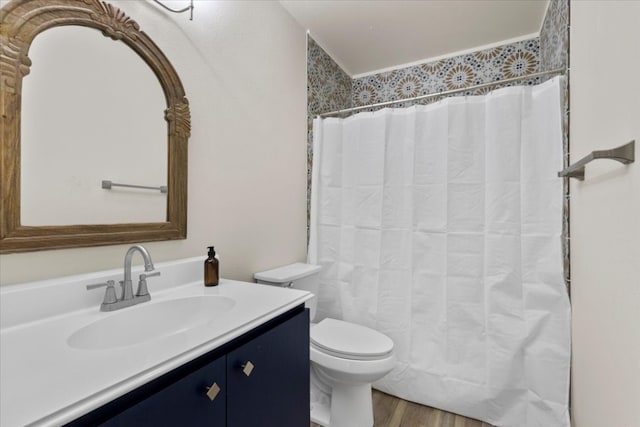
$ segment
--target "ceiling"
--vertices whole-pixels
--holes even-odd
[[[352,77],[435,58],[475,50],[480,47],[495,45],[507,40],[520,39],[537,36],[540,30],[548,4],[548,0],[328,0],[280,0],[282,5],[300,25],[309,30],[312,37]]]

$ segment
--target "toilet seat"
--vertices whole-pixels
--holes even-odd
[[[372,329],[352,323],[334,319],[326,318],[311,328],[310,333],[310,340],[311,346],[320,351],[335,357],[352,360],[378,360],[387,358],[393,353],[393,341],[385,335]]]

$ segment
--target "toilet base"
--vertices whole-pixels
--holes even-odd
[[[340,384],[333,387],[331,399],[331,406],[330,427],[373,427],[373,418],[372,397],[371,384],[350,385]]]
[[[320,389],[314,378],[312,377],[310,395],[311,421],[323,427],[372,427],[373,423],[372,392],[370,384],[350,385],[339,384],[333,387],[330,395]]]
[[[312,380],[311,384],[310,397],[310,406],[311,412],[310,417],[312,422],[323,427],[329,427],[330,420],[331,400],[330,396],[318,388],[318,387]]]

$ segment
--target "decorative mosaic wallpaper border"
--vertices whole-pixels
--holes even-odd
[[[353,106],[363,106],[375,103],[399,100],[447,90],[456,89],[521,76],[539,71],[540,67],[539,53],[540,49],[539,38],[534,38],[471,53],[378,74],[358,78],[353,80]],[[486,92],[494,88],[490,88],[481,92]]]
[[[496,47],[388,72],[371,75],[352,80],[312,38],[308,35],[308,110],[309,116],[354,106],[363,106],[380,102],[392,101],[511,78],[564,66],[568,60],[568,0],[551,0],[539,38],[535,38]],[[523,80],[525,84],[536,84],[546,79]],[[485,93],[500,86],[496,85],[473,93]],[[401,102],[398,107],[404,106]]]

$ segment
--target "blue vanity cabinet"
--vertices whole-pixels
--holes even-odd
[[[100,425],[107,427],[142,426],[226,426],[226,406],[224,389],[226,389],[226,360],[223,356],[157,392],[151,396],[132,406]],[[215,384],[220,390],[212,401],[207,395],[208,389]]]
[[[310,425],[309,372],[309,314],[302,304],[212,351],[71,422],[67,426],[98,426],[119,427],[140,426],[195,427],[199,426],[224,427],[300,427]],[[207,395],[207,391],[215,382],[220,390],[212,401]],[[248,361],[253,365],[253,370],[247,370]]]
[[[235,427],[297,427],[310,425],[309,368],[309,325],[308,310],[228,353],[227,358],[227,425]]]

